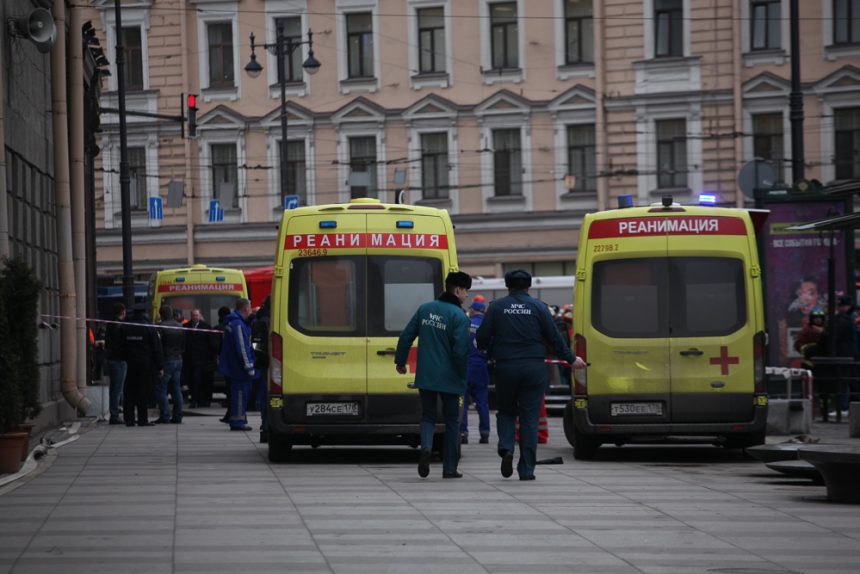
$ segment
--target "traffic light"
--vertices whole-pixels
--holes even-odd
[[[195,138],[197,129],[197,113],[198,109],[196,106],[196,102],[197,94],[187,94],[188,128],[188,138]]]

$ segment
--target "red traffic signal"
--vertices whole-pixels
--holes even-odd
[[[196,104],[197,94],[188,94],[187,97],[188,125],[188,136],[192,138],[196,137],[197,123],[197,109]]]

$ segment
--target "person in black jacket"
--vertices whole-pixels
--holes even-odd
[[[127,372],[127,364],[122,353],[122,323],[126,317],[126,307],[121,303],[115,303],[114,312],[111,323],[107,323],[104,336],[105,346],[105,358],[110,381],[109,390],[109,409],[110,413],[109,424],[120,424],[119,409]]]
[[[214,338],[219,335],[209,332],[213,327],[204,320],[200,309],[193,309],[191,313],[191,320],[184,326],[189,329],[201,330],[201,332],[188,331],[186,337],[186,348],[183,363],[183,379],[190,389],[190,406],[193,408],[197,406],[205,406],[207,396],[211,396],[211,383],[214,372],[217,347]],[[207,395],[207,387],[210,388]]]
[[[174,319],[173,309],[169,305],[165,305],[160,308],[161,323],[160,335],[164,358],[164,375],[159,379],[156,391],[156,400],[161,414],[155,423],[174,423],[178,424],[182,422],[183,406],[181,387],[181,377],[183,360],[186,344],[186,332],[180,323]],[[173,412],[171,417],[168,392],[173,400]]]
[[[126,426],[135,426],[135,413],[137,416],[136,422],[138,426],[151,426],[147,413],[148,402],[156,377],[163,377],[163,354],[158,332],[151,325],[146,313],[146,304],[137,304],[132,308],[133,314],[122,330],[122,351],[128,365],[124,391],[124,418]]]
[[[252,346],[255,356],[255,363],[260,377],[253,382],[256,400],[261,415],[260,443],[268,443],[267,422],[267,397],[269,354],[269,335],[271,322],[270,315],[271,300],[268,296],[258,311],[252,324]]]

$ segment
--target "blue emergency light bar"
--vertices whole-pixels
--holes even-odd
[[[633,207],[633,195],[622,195],[617,197],[618,207],[620,209],[628,208]]]
[[[327,220],[325,221],[320,221],[319,224],[319,228],[324,229],[332,229],[337,228],[337,222],[332,220]]]
[[[704,193],[699,195],[699,205],[716,205],[717,201],[717,197],[716,194],[708,193]]]
[[[180,283],[185,281],[185,278],[183,277],[176,277],[174,281]]]
[[[414,223],[413,221],[405,220],[401,220],[396,222],[396,227],[400,229],[413,229],[414,227]]]
[[[216,275],[215,280],[221,282],[225,281],[225,277],[223,276],[217,276]]]

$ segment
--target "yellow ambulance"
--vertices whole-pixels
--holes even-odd
[[[761,273],[753,222],[746,210],[698,206],[680,206],[667,197],[662,204],[614,210],[586,215],[582,224],[576,270],[574,336],[576,351],[589,365],[574,374],[574,396],[564,412],[564,429],[578,459],[592,458],[600,445],[690,436],[713,438],[716,444],[739,448],[764,443],[767,408],[765,388],[765,343]]]
[[[452,222],[446,211],[418,206],[384,204],[374,199],[363,198],[340,204],[285,210],[280,227],[273,277],[268,412],[268,451],[270,461],[285,461],[293,445],[352,444],[419,444],[418,431],[421,411],[417,391],[410,386],[414,378],[397,374],[393,362],[398,336],[420,304],[434,299],[444,288],[444,276],[458,268]],[[415,348],[407,369],[415,373]]]
[[[215,327],[218,323],[218,308],[225,306],[233,311],[236,299],[248,296],[244,274],[238,269],[211,267],[200,263],[186,267],[160,270],[153,274],[149,287],[149,297],[153,319],[157,316],[162,305],[168,304],[175,309],[182,310],[184,319],[189,319],[192,309],[199,308],[205,321]]]

